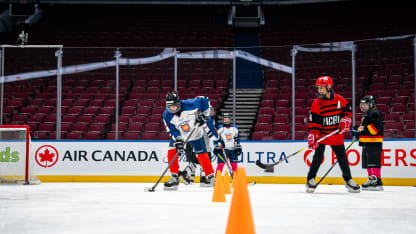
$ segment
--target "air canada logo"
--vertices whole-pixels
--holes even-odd
[[[35,159],[38,165],[45,168],[54,166],[57,162],[59,157],[58,152],[55,147],[54,147],[50,145],[45,145],[38,148],[38,149],[35,154]]]

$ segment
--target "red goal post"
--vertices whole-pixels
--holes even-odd
[[[30,127],[27,125],[0,125],[0,184],[8,183],[25,184],[39,184],[40,182],[33,171],[34,161],[33,153],[31,149]]]

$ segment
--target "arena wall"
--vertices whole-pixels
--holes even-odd
[[[167,166],[166,154],[168,146],[168,141],[32,141],[32,147],[34,159],[34,171],[42,182],[155,182]],[[264,141],[260,142],[252,141],[242,141],[243,152],[239,159],[239,166],[246,167],[250,182],[265,183],[305,183],[305,179],[313,154],[311,150],[304,151],[275,167],[274,173],[268,173],[254,164],[258,158],[264,163],[273,163],[305,146],[306,141]],[[416,140],[409,139],[405,140],[385,140],[383,147],[382,168],[382,174],[384,185],[405,185],[412,186],[416,185]],[[367,172],[361,168],[361,148],[356,142],[347,153],[353,177],[359,184],[366,180]],[[324,161],[318,173],[318,178],[326,172],[336,159],[329,147],[327,147]],[[337,165],[324,180],[323,184],[342,184],[341,171]],[[187,164],[185,157],[180,157],[181,169]],[[213,159],[214,169],[217,161]],[[350,142],[346,141],[346,145]]]

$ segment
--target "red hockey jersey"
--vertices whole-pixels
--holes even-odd
[[[346,116],[352,117],[351,108],[347,101],[341,96],[332,92],[330,99],[326,99],[316,98],[313,103],[311,108],[309,120],[309,127],[310,133],[317,134],[319,135],[319,138],[338,129],[341,119]],[[335,134],[320,142],[320,144],[330,145],[335,146],[344,144],[344,138],[342,134]]]

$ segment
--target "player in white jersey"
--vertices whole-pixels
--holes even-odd
[[[163,115],[164,121],[170,135],[171,135],[171,139],[168,151],[168,163],[172,161],[176,154],[182,155],[185,149],[184,140],[193,129],[197,128],[189,139],[187,143],[191,144],[199,162],[204,171],[207,178],[206,184],[213,186],[215,182],[215,177],[213,168],[207,152],[207,147],[204,138],[204,132],[201,126],[205,124],[208,119],[209,113],[209,99],[206,97],[199,97],[192,99],[182,100],[181,101],[177,92],[173,91],[168,93],[166,97],[166,109]],[[177,156],[170,168],[170,171],[172,175],[171,179],[164,184],[165,190],[177,190],[179,183],[179,162]]]
[[[214,118],[215,112],[214,108],[210,105],[210,115],[205,125],[203,126],[205,143],[207,147],[207,151],[209,156],[212,162],[211,154],[214,147],[214,142],[218,142],[218,135],[215,126],[215,122]],[[185,184],[189,184],[194,182],[195,176],[195,171],[199,162],[193,149],[191,144],[187,144],[185,152],[187,160],[189,163],[182,172],[180,170],[180,177],[182,177]],[[200,169],[200,187],[210,186],[206,182],[207,180],[204,172],[202,166]]]
[[[218,125],[218,131],[219,141],[221,145],[217,144],[215,145],[214,152],[215,156],[219,154],[226,160],[228,159],[231,165],[233,171],[236,171],[237,169],[238,156],[242,153],[242,149],[240,143],[239,131],[236,125],[231,124],[231,114],[227,113],[224,113],[223,118],[223,125]],[[225,163],[219,156],[216,171],[222,171]],[[223,155],[221,147],[224,147],[225,156]]]

